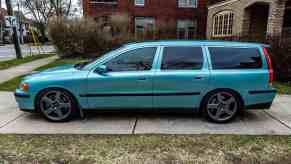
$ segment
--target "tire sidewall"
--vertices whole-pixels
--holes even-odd
[[[51,122],[66,122],[71,120],[75,117],[77,112],[76,103],[74,99],[70,93],[62,89],[56,89],[52,88],[54,89],[47,89],[41,92],[37,98],[36,102],[36,106],[38,113],[39,113],[47,120]],[[41,109],[40,104],[40,102],[41,98],[47,93],[52,91],[60,91],[64,94],[70,99],[71,105],[71,110],[69,115],[65,118],[61,120],[53,120],[49,118],[45,115]]]
[[[234,92],[230,90],[222,89],[224,90],[219,90],[213,91],[207,94],[204,99],[202,105],[202,113],[203,117],[207,119],[209,121],[214,123],[218,123],[222,124],[224,123],[228,123],[234,120],[237,116],[240,111],[241,111],[242,107],[242,103],[238,95]],[[220,121],[221,120],[216,120],[209,116],[209,114],[207,110],[207,105],[210,98],[214,95],[221,92],[225,92],[231,94],[235,99],[237,103],[238,107],[238,108],[234,115],[230,118],[226,120]]]

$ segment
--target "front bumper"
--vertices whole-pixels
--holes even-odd
[[[22,91],[18,89],[17,89],[14,94],[15,98],[19,108],[20,108],[20,110],[28,112],[35,112],[34,101],[34,97],[28,93]]]

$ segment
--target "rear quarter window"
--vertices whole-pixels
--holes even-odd
[[[220,47],[209,47],[210,56],[211,58],[212,68],[215,69],[257,69],[262,68],[262,58],[261,56],[258,48],[240,48]]]

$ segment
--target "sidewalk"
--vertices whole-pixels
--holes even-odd
[[[53,57],[46,58],[33,61],[33,62],[26,63],[18,66],[3,70],[0,70],[0,83],[2,83],[12,79],[19,76],[24,75],[31,72],[32,71],[37,68],[50,63],[57,59],[58,58],[57,56],[53,56]]]

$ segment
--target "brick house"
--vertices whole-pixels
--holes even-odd
[[[291,37],[291,0],[223,0],[225,1],[217,0],[219,1],[211,0],[211,4],[208,6],[207,35],[207,39],[221,39],[230,38],[236,36],[248,36],[249,38],[253,38],[262,39],[268,36],[278,36]]]
[[[205,38],[206,29],[207,9],[207,0],[83,0],[84,16],[89,16],[97,18],[102,18],[106,21],[110,15],[118,13],[126,13],[130,16],[131,24],[131,31],[136,33],[140,32],[144,32],[146,30],[154,30],[167,26],[174,26],[173,35],[178,38],[182,39]]]

